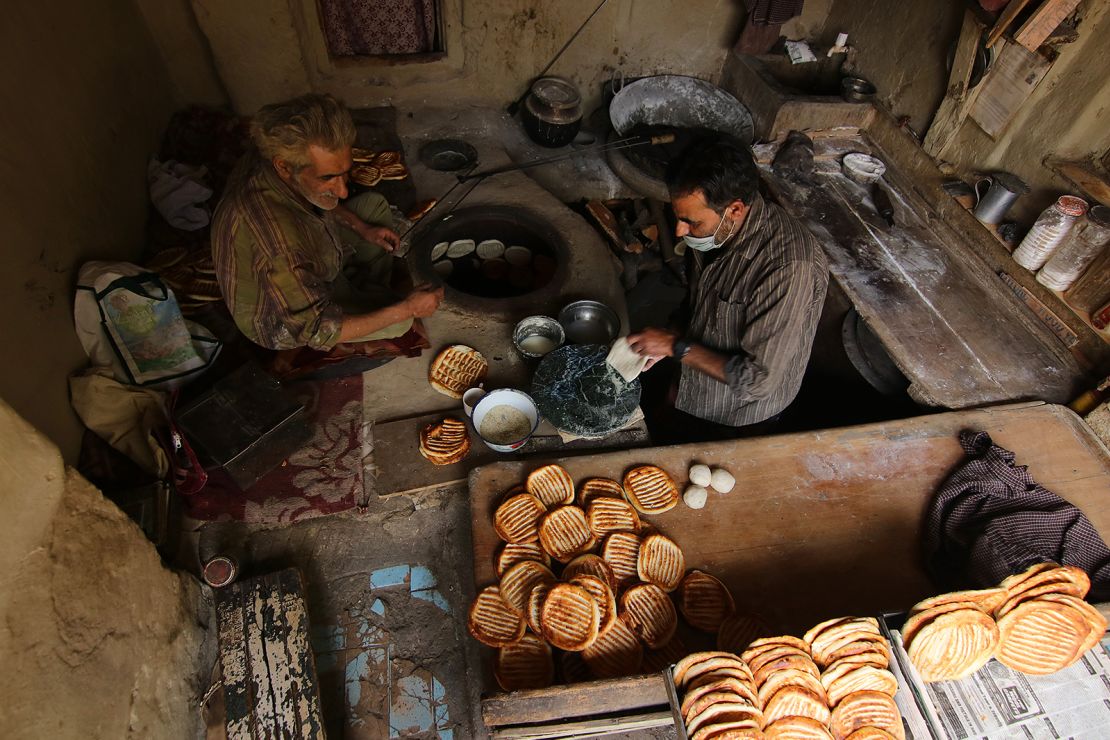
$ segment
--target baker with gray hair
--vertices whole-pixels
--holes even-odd
[[[216,271],[223,297],[238,328],[254,343],[273,350],[309,349],[328,354],[346,346],[345,355],[356,354],[350,346],[404,337],[414,330],[414,320],[433,314],[443,297],[443,289],[423,286],[412,289],[402,262],[391,254],[399,244],[386,198],[372,191],[349,198],[347,187],[356,132],[350,112],[332,96],[311,94],[261,108],[251,123],[252,150],[238,163],[213,217],[212,246]],[[370,364],[350,363],[352,372],[359,372]]]
[[[732,436],[738,429],[773,419],[783,411],[799,392],[827,289],[828,271],[824,252],[804,225],[758,193],[759,175],[748,146],[724,135],[695,143],[670,166],[666,179],[676,220],[676,235],[684,239],[690,255],[690,286],[684,318],[673,328],[651,327],[628,337],[631,347],[654,362],[668,358],[658,372],[677,361],[679,374],[674,404],[680,418],[667,420],[670,428],[716,427],[714,436]],[[702,421],[701,425],[682,424],[692,417]]]

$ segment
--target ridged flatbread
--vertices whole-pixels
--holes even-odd
[[[552,584],[556,582],[554,574],[547,568],[538,562],[530,561],[524,561],[511,567],[501,578],[500,584],[501,596],[514,612],[522,616],[527,613],[528,605],[533,588],[540,583]]]
[[[804,670],[790,669],[785,669],[773,673],[767,677],[757,691],[757,699],[760,706],[765,706],[772,696],[785,686],[791,685],[806,688],[827,703],[827,695],[825,689],[820,680]]]
[[[862,727],[877,727],[886,731],[900,740],[905,740],[905,736],[900,713],[892,697],[882,692],[874,691],[859,691],[844,697],[833,711],[828,725],[835,738],[844,738]]]
[[[793,716],[783,718],[763,728],[763,737],[767,740],[832,740],[834,737],[825,724],[808,717]]]
[[[620,482],[607,478],[599,477],[590,477],[579,483],[578,502],[582,507],[587,507],[592,500],[599,497],[615,498],[623,500],[625,495]]]
[[[544,551],[560,562],[567,563],[575,557],[593,549],[597,544],[597,540],[591,531],[584,513],[576,506],[568,505],[555,507],[547,513],[541,522],[539,529],[540,544]]]
[[[687,719],[686,725],[689,735],[695,735],[701,727],[722,723],[742,723],[746,726],[757,727],[761,716],[760,710],[742,701],[731,702],[719,701],[709,706]]]
[[[602,544],[601,556],[610,567],[618,583],[638,578],[638,561],[640,545],[640,538],[633,533],[618,532],[608,536]]]
[[[646,648],[644,652],[643,669],[644,673],[658,673],[681,660],[691,652],[682,640],[677,634],[664,645],[657,649]]]
[[[594,642],[582,652],[583,659],[596,678],[610,678],[633,675],[639,672],[643,657],[643,646],[635,634],[622,620],[614,619],[603,628]]]
[[[1087,643],[1090,626],[1080,612],[1064,604],[1034,599],[1021,604],[997,621],[1000,635],[996,658],[1003,664],[1015,670],[1032,675],[1049,675],[1070,665],[1079,657],[1081,648]]]
[[[955,602],[974,603],[986,613],[992,613],[1008,599],[1006,589],[998,588],[985,589],[952,592],[927,598],[918,602],[910,611],[910,615],[939,606]]]
[[[717,635],[717,649],[739,654],[745,651],[754,640],[771,635],[772,629],[763,619],[755,615],[746,613],[734,613],[723,620]]]
[[[536,634],[542,634],[542,624],[541,619],[543,603],[551,589],[555,584],[546,582],[539,582],[533,588],[529,596],[527,611],[525,615],[526,622],[529,628]]]
[[[978,609],[966,608],[941,614],[918,630],[907,647],[907,654],[923,681],[930,682],[961,679],[977,671],[993,656],[999,641],[999,630],[992,617]]]
[[[580,652],[591,646],[598,637],[600,621],[600,610],[598,604],[584,588],[571,584],[559,583],[552,588],[544,602],[541,614],[543,637],[554,646],[562,650]]]
[[[676,505],[680,498],[676,484],[666,471],[654,465],[644,465],[635,467],[626,473],[623,480],[623,487],[628,501],[642,514],[652,515],[668,511]]]
[[[598,604],[601,613],[599,628],[603,631],[607,628],[610,622],[617,618],[617,609],[616,596],[607,583],[597,576],[582,574],[566,580],[568,582],[586,589]]]
[[[567,471],[561,466],[557,464],[550,464],[532,471],[527,478],[525,486],[527,491],[538,499],[548,508],[572,503],[574,499],[574,487],[573,480]]]
[[[461,399],[464,392],[481,384],[484,380],[488,371],[488,364],[482,354],[471,347],[462,344],[449,346],[440,351],[432,361],[429,371],[429,382],[434,390],[453,398]]]
[[[769,725],[780,719],[797,716],[806,717],[816,720],[822,724],[827,726],[830,716],[830,712],[823,695],[798,685],[788,685],[783,687],[769,699],[763,708],[764,726]]]
[[[497,681],[504,691],[513,691],[531,689],[541,689],[549,687],[554,682],[554,664],[551,650],[547,643],[530,633],[526,633],[517,643],[500,648],[495,661],[494,674]]]
[[[518,544],[539,542],[539,524],[547,512],[546,507],[535,497],[530,494],[524,493],[511,496],[498,507],[494,515],[494,528],[499,537],[506,542]]]
[[[610,534],[621,531],[635,533],[639,532],[640,524],[640,519],[635,509],[626,500],[605,496],[599,496],[592,499],[587,508],[587,518],[591,530],[597,538],[603,539]]]
[[[678,589],[678,602],[679,610],[688,623],[695,628],[713,634],[718,633],[725,618],[735,610],[735,604],[731,595],[722,582],[710,575],[698,570],[692,570],[683,577]]]
[[[590,575],[600,578],[615,593],[617,586],[617,581],[611,566],[599,555],[591,553],[587,553],[571,560],[563,569],[563,581],[569,581],[579,575]]]
[[[514,612],[502,597],[498,586],[488,586],[479,593],[469,610],[468,627],[471,634],[481,642],[492,647],[500,647],[518,642],[525,633],[525,624],[520,615]]]
[[[640,544],[637,560],[637,575],[642,581],[656,585],[664,591],[669,593],[675,589],[681,581],[685,570],[685,560],[682,551],[674,541],[660,534],[653,534],[644,538]]]
[[[765,736],[759,728],[751,726],[751,722],[730,722],[726,721],[705,725],[689,736],[690,740],[763,740]]]
[[[680,711],[684,716],[689,714],[700,698],[709,694],[721,692],[729,692],[747,701],[757,708],[762,706],[756,693],[751,689],[750,685],[735,677],[724,677],[692,688],[688,687],[681,702]]]
[[[858,691],[869,690],[885,693],[893,697],[897,691],[897,678],[888,670],[866,665],[860,666],[844,666],[850,670],[839,671],[834,667],[835,675],[830,676],[827,685],[825,681],[826,674],[822,674],[822,682],[826,689],[826,700],[829,707],[835,708],[844,697]]]
[[[725,666],[733,666],[739,668],[744,680],[754,685],[754,680],[750,670],[739,656],[725,651],[703,651],[690,654],[675,664],[672,675],[675,685],[681,689],[688,688],[694,678],[708,671]]]
[[[464,422],[448,417],[438,422],[427,425],[421,431],[419,437],[419,453],[435,465],[447,465],[456,463],[464,459],[471,449],[469,433]]]
[[[629,627],[650,647],[657,648],[667,643],[674,634],[677,627],[677,615],[672,602],[664,591],[652,584],[642,584],[629,588],[620,598],[619,617],[625,620]]]
[[[525,543],[507,543],[499,550],[495,565],[498,577],[502,576],[509,568],[518,563],[528,560],[539,562],[547,567],[551,565],[550,557],[537,543],[529,542]]]

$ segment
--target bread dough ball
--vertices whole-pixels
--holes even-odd
[[[712,470],[711,476],[710,486],[715,490],[721,493],[729,493],[734,487],[736,482],[734,476],[726,470],[719,468]]]
[[[711,470],[707,465],[701,464],[696,464],[690,467],[688,475],[690,482],[697,486],[706,487],[711,484]]]
[[[700,509],[705,506],[708,498],[708,492],[705,487],[697,485],[691,485],[685,490],[683,498],[686,505],[693,509]]]

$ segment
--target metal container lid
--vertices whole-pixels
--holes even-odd
[[[1099,205],[1095,205],[1088,211],[1087,216],[1089,221],[1103,228],[1110,228],[1110,207]]]
[[[575,86],[567,80],[557,77],[545,77],[537,80],[531,87],[531,95],[539,102],[555,111],[563,111],[578,107],[581,101],[581,97]]]
[[[1000,171],[993,173],[994,180],[1003,186],[1007,191],[1017,194],[1024,194],[1029,192],[1030,188],[1025,182],[1015,175],[1008,172]]]
[[[1055,208],[1062,213],[1069,216],[1078,217],[1084,215],[1088,209],[1088,203],[1084,200],[1078,197],[1069,195],[1063,195],[1055,202]]]

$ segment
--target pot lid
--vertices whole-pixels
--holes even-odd
[[[545,77],[537,80],[531,87],[531,95],[543,104],[554,110],[563,110],[579,107],[581,98],[579,93],[574,85],[565,79],[557,77]]]

